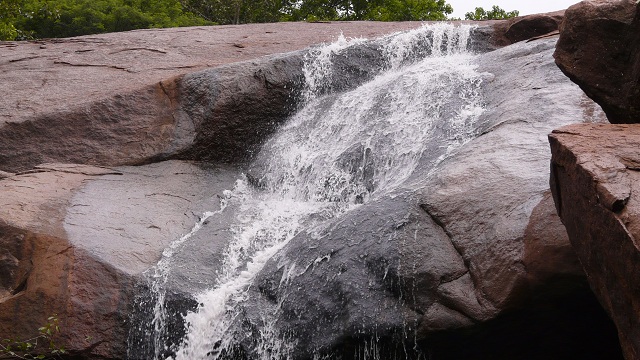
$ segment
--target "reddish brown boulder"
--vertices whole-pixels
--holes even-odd
[[[0,83],[11,84],[11,91],[0,98],[0,171],[23,171],[45,162],[63,162],[110,166],[143,164],[171,158],[241,162],[259,146],[261,140],[291,111],[290,102],[300,76],[300,57],[268,58],[263,56],[303,49],[311,45],[334,40],[342,33],[347,37],[371,37],[420,27],[422,22],[379,23],[372,22],[336,22],[332,23],[287,23],[148,30],[29,42],[0,42]],[[511,25],[501,28],[481,27],[476,33],[480,50],[495,49],[488,41],[506,37],[501,46],[550,31],[560,15],[545,14],[492,23]]]
[[[640,125],[575,124],[554,131],[549,137],[552,151],[551,174],[551,185],[557,210],[567,230],[571,242],[587,274],[591,286],[601,303],[615,322],[626,360],[640,359],[640,259],[640,198],[640,154],[637,147],[640,142]]]
[[[223,189],[230,188],[239,174],[235,171],[201,167],[187,162],[170,161],[139,167],[124,167],[117,170],[82,165],[48,164],[26,173],[10,176],[0,181],[0,339],[28,339],[37,334],[37,329],[45,324],[49,316],[58,315],[60,328],[56,341],[72,355],[82,358],[103,359],[126,358],[132,308],[142,272],[157,263],[165,246],[189,231],[205,210],[215,210]],[[199,270],[206,271],[207,264],[198,264]],[[199,250],[204,255],[213,246]]]
[[[564,10],[554,12],[522,16],[503,21],[496,22],[494,26],[495,31],[494,40],[497,45],[504,46],[518,42],[546,35],[556,35],[564,16]]]
[[[421,22],[384,23],[366,22],[340,22],[336,23],[287,23],[149,30],[27,42],[0,42],[0,83],[12,85],[0,98],[0,170],[13,172],[27,170],[38,164],[49,162],[63,162],[109,166],[142,164],[173,157],[190,158],[217,157],[212,155],[203,156],[201,144],[234,132],[248,135],[238,143],[255,146],[257,135],[264,135],[265,129],[280,118],[301,70],[293,57],[288,60],[256,59],[274,54],[299,50],[318,43],[333,41],[342,33],[348,37],[372,37],[422,26]],[[226,155],[218,154],[216,161],[242,158],[234,144],[217,145],[215,150],[227,149]],[[203,85],[216,87],[217,97],[213,102],[203,94]],[[182,81],[182,75],[209,68],[218,68],[190,77],[199,81]],[[242,127],[230,130],[228,124],[254,123],[259,130]],[[239,114],[235,109],[253,109],[254,113]],[[234,69],[220,66],[250,60],[255,61],[236,64]],[[217,116],[196,114],[206,108]],[[204,119],[209,122],[201,129],[196,128]],[[259,118],[255,113],[269,114]]]
[[[566,10],[565,18],[560,29],[560,36],[554,55],[557,64],[565,74],[581,87],[587,95],[600,104],[612,123],[640,123],[640,9],[634,0],[609,1],[601,0],[593,0],[580,2]]]
[[[82,187],[82,183],[98,176],[114,172],[107,169],[77,166],[58,171],[42,171],[10,177],[0,182],[0,269],[3,279],[0,285],[0,338],[28,339],[37,334],[37,329],[45,324],[49,316],[58,315],[61,331],[57,339],[58,344],[72,352],[87,351],[99,356],[110,357],[114,354],[124,354],[125,349],[122,342],[114,339],[126,338],[126,330],[122,325],[127,319],[126,313],[130,305],[131,280],[107,264],[97,261],[81,248],[73,247],[66,238],[62,222],[65,204],[70,200],[74,188]]]

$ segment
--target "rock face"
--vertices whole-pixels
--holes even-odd
[[[496,30],[495,37],[495,42],[500,45],[504,46],[542,36],[556,34],[564,17],[564,11],[558,11],[556,12],[530,15],[517,17],[506,21],[497,22],[494,26]]]
[[[323,24],[288,23],[177,29],[148,30],[25,43],[7,42],[0,44],[0,82],[12,85],[12,91],[0,100],[0,170],[13,172],[27,170],[38,164],[49,162],[81,163],[108,166],[142,164],[169,158],[241,161],[248,151],[255,150],[256,137],[265,135],[265,128],[291,110],[286,104],[295,89],[294,83],[300,76],[300,59],[276,57],[270,65],[265,60],[234,65],[182,78],[184,74],[232,63],[253,60],[266,55],[299,50],[314,44],[335,40],[341,33],[350,37],[372,37],[421,26],[421,22],[387,23],[348,22]],[[235,136],[237,144],[216,144],[204,155],[203,143],[220,141],[221,136],[213,131]],[[246,114],[249,118],[239,120],[234,112],[237,107],[250,108],[265,116]],[[249,130],[242,123],[263,124]],[[206,86],[215,88],[216,94],[208,93]],[[237,138],[238,133],[247,135],[244,139]],[[238,144],[245,145],[239,155]]]
[[[600,104],[611,123],[635,123],[640,122],[640,33],[640,9],[634,0],[608,1],[600,0],[598,1],[583,1],[569,8],[566,12],[560,31],[561,35],[554,56],[558,65],[566,75],[579,85],[588,96]]]
[[[639,270],[636,220],[638,211],[635,198],[638,186],[637,167],[637,151],[640,130],[634,125],[572,125],[555,130],[549,137],[552,152],[551,175],[551,187],[558,213],[566,227],[571,241],[586,272],[592,289],[616,325],[626,359],[640,359],[638,312],[640,293],[635,278]],[[554,56],[559,67],[593,99],[600,104],[612,123],[638,123],[640,118],[640,9],[635,0],[617,1],[584,1],[567,9]]]
[[[640,235],[638,191],[640,187],[640,158],[637,151],[640,140],[640,128],[636,125],[611,125],[582,124],[566,126],[554,131],[549,137],[552,152],[551,175],[551,185],[558,213],[566,227],[570,239],[588,276],[591,286],[600,301],[616,324],[626,359],[640,359],[640,286],[636,280],[640,274],[640,253],[637,240]]]
[[[475,126],[480,135],[450,155],[432,171],[419,171],[398,190],[365,205],[333,221],[321,231],[302,232],[268,263],[256,279],[252,298],[245,307],[243,324],[260,324],[266,308],[277,314],[277,327],[295,335],[293,358],[309,358],[318,353],[358,357],[356,344],[370,334],[391,341],[409,333],[420,349],[436,349],[440,346],[429,341],[435,334],[462,329],[497,318],[522,307],[538,296],[539,300],[566,296],[585,284],[580,267],[568,242],[565,231],[553,209],[547,181],[548,157],[545,133],[560,125],[580,119],[596,122],[604,121],[604,114],[556,68],[551,57],[555,44],[555,39],[544,39],[527,43],[523,42],[479,56],[479,70],[487,78],[482,87],[488,109]],[[448,132],[445,124],[441,134],[432,139],[433,149],[425,152],[421,161],[425,170],[441,155]],[[506,353],[519,358],[534,350],[528,347],[515,350],[503,345],[500,351],[484,353],[487,358],[509,358]],[[604,354],[615,357],[614,353],[597,349],[597,345],[580,356],[587,358]],[[316,324],[312,331],[307,324]]]
[[[126,344],[156,340],[140,339],[154,330],[149,317],[143,325],[128,316],[140,303],[138,288],[155,291],[142,272],[159,263],[172,263],[171,273],[154,273],[166,291],[152,296],[171,298],[179,312],[195,305],[189,294],[205,289],[216,277],[233,229],[228,226],[239,210],[225,202],[226,194],[266,137],[296,109],[296,95],[301,85],[304,51],[255,59],[260,55],[296,50],[344,31],[346,36],[371,35],[416,27],[420,24],[343,23],[338,24],[279,24],[143,31],[31,43],[0,43],[2,77],[17,88],[0,102],[0,261],[0,337],[28,337],[53,313],[61,319],[60,339],[73,357],[98,359],[151,358],[154,350],[127,351]],[[400,189],[327,223],[322,244],[309,246],[317,234],[302,232],[267,265],[251,287],[252,300],[246,304],[246,320],[257,322],[261,311],[278,305],[282,315],[276,325],[301,337],[294,350],[299,359],[315,353],[354,355],[373,334],[392,345],[386,351],[403,351],[398,346],[408,330],[422,349],[441,350],[440,359],[454,358],[460,343],[453,340],[472,331],[510,327],[509,316],[539,303],[545,306],[583,292],[585,280],[548,195],[545,133],[579,118],[596,123],[603,120],[602,112],[557,70],[551,59],[555,38],[517,44],[477,57],[486,109],[474,132],[477,137],[452,154],[445,154],[449,128],[444,126],[415,174]],[[350,55],[336,60],[340,76],[326,92],[347,90],[377,74],[384,65],[376,63],[382,49],[374,42],[352,49]],[[298,274],[285,286],[279,287],[286,264],[314,264],[312,271]],[[483,355],[487,358],[518,357],[531,350],[514,345],[509,353],[502,345]],[[582,359],[608,352],[596,342],[587,342]],[[480,49],[494,48],[487,40],[494,29],[479,29]],[[271,39],[273,32],[296,32],[285,43]],[[578,322],[565,337],[579,337],[576,328],[601,329]],[[34,90],[51,94],[39,103],[33,100]],[[183,325],[178,321],[167,325],[178,333]],[[51,66],[49,73],[35,73],[34,68]],[[345,155],[344,168],[355,168],[351,159]],[[524,38],[548,29],[520,32]],[[538,309],[529,317],[538,319],[545,310]],[[205,222],[207,211],[217,214]],[[433,172],[429,166],[443,159]]]
[[[278,123],[292,111],[292,97],[300,84],[300,59],[292,56],[255,60],[262,56],[301,49],[320,42],[334,40],[342,33],[348,37],[372,37],[422,26],[421,22],[386,23],[354,22],[321,24],[281,23],[204,28],[148,30],[25,43],[7,42],[1,44],[0,81],[13,84],[12,91],[0,100],[0,170],[13,172],[27,170],[40,163],[59,162],[114,166],[144,164],[165,159],[204,160],[219,162],[244,162]],[[482,50],[524,39],[529,35],[545,33],[547,29],[530,31],[524,36],[510,36],[516,24],[503,28],[498,21],[495,26],[480,29],[476,37],[485,37]],[[361,58],[358,63],[347,64],[346,71],[364,63],[367,58],[351,57],[344,61]],[[253,109],[239,118],[236,108]],[[370,70],[361,74],[360,81],[368,79]],[[350,79],[360,73],[345,71]],[[275,39],[293,33],[283,42]],[[502,42],[504,31],[509,40]],[[529,16],[518,21],[529,22]],[[42,100],[31,100],[35,95]],[[525,28],[539,29],[537,25]]]
[[[62,331],[59,339],[71,354],[103,358],[124,358],[136,286],[140,281],[140,273],[159,261],[163,249],[190,229],[205,210],[215,210],[223,189],[231,187],[239,174],[235,171],[174,161],[143,167],[112,169],[78,165],[50,164],[37,167],[34,171],[9,177],[0,182],[0,238],[2,281],[0,292],[0,338],[17,337],[26,339],[42,326],[49,315],[58,314]]]
[[[2,223],[0,231],[3,253],[3,285],[0,303],[1,312],[0,331],[3,338],[15,335],[23,339],[33,336],[36,329],[44,324],[44,319],[56,313],[60,319],[60,326],[67,329],[63,332],[60,344],[75,343],[71,349],[93,346],[95,354],[110,354],[124,346],[108,339],[122,337],[124,331],[120,324],[127,319],[125,314],[130,296],[122,294],[131,288],[130,279],[123,277],[108,264],[94,260],[81,249],[76,249],[65,239],[61,221],[64,217],[64,205],[71,196],[71,190],[81,186],[82,182],[94,177],[117,172],[108,169],[74,166],[59,171],[43,170],[7,178],[0,185],[2,196]],[[85,336],[92,336],[96,339],[88,342]]]
[[[109,165],[142,164],[172,157],[195,158],[217,164],[228,162],[241,163],[292,109],[292,95],[300,84],[302,51],[180,75],[186,69],[195,70],[282,51],[298,49],[319,41],[329,41],[343,30],[346,36],[372,36],[422,25],[418,23],[343,23],[339,24],[280,24],[189,29],[155,30],[29,43],[2,43],[2,78],[16,87],[2,99],[0,126],[0,169],[0,195],[1,245],[0,338],[30,338],[52,313],[61,319],[61,340],[72,355],[100,358],[126,358],[126,344],[132,324],[129,318],[143,271],[161,259],[164,248],[191,230],[204,211],[218,208],[222,190],[231,188],[241,169],[170,161],[141,167],[102,168],[56,162]],[[192,280],[189,271],[214,276],[229,236],[224,217],[207,223],[189,244],[189,250],[175,256],[184,272],[174,269],[169,283],[173,293],[192,293],[210,285]],[[278,32],[298,34],[283,44],[269,38]],[[40,102],[30,101],[35,89],[49,94]],[[364,64],[345,59],[344,72]],[[232,55],[219,50],[226,47],[234,49]],[[218,239],[216,247],[208,246],[212,238]],[[47,72],[35,72],[35,68],[49,67]],[[184,254],[197,254],[198,261]],[[190,40],[195,46],[182,46]]]
[[[302,54],[221,67],[163,81],[135,91],[119,93],[115,96],[68,109],[54,111],[17,122],[8,121],[0,125],[0,168],[10,171],[22,171],[44,162],[65,162],[87,164],[115,165],[140,164],[171,158],[215,160],[219,162],[241,162],[277,124],[290,113],[292,96],[300,82]],[[239,107],[248,110],[240,114],[235,110]],[[246,124],[252,124],[252,129],[247,129]],[[203,144],[208,144],[208,149],[204,151]]]
[[[0,82],[13,85],[12,92],[0,99],[0,115],[4,121],[18,122],[43,114],[76,107],[89,102],[112,97],[116,94],[130,92],[184,74],[228,64],[257,59],[264,56],[300,50],[319,43],[333,41],[342,33],[347,37],[359,37],[372,38],[398,31],[413,29],[421,26],[422,22],[386,22],[288,23],[256,24],[185,28],[140,30],[128,32],[85,36],[68,39],[52,39],[29,42],[1,42],[0,47],[2,72],[0,76]]]

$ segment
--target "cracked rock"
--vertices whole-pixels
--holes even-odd
[[[636,124],[598,124],[575,124],[558,129],[549,136],[552,154],[550,183],[557,210],[567,230],[570,240],[587,275],[592,289],[605,309],[616,324],[623,350],[627,359],[637,359],[640,352],[639,332],[640,326],[640,285],[637,280],[640,275],[640,224],[640,173],[634,169],[638,159],[638,145],[640,141],[640,127]]]

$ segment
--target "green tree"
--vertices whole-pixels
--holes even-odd
[[[147,28],[154,28],[216,24],[231,24],[284,21],[342,20],[367,20],[390,21],[423,20],[445,20],[453,10],[446,0],[0,0],[0,40],[60,37],[64,37]]]
[[[275,22],[281,20],[281,11],[283,4],[283,0],[181,0],[181,4],[189,11],[217,24],[233,24],[263,22]]]
[[[363,0],[305,0],[301,2],[289,5],[289,9],[285,11],[288,20],[296,21],[313,19],[322,20],[366,20],[389,21],[430,20],[446,20],[448,14],[453,12],[452,7],[443,0],[373,0],[369,1]]]
[[[0,0],[0,40],[13,40],[17,37],[19,33],[14,24],[16,19],[20,14],[20,9],[22,4],[22,0]]]
[[[493,20],[506,19],[516,17],[520,14],[518,10],[508,12],[498,6],[494,5],[491,10],[485,10],[481,7],[476,7],[474,12],[467,12],[465,15],[465,20]]]
[[[256,1],[240,0],[181,0],[184,7],[190,11],[218,24],[233,24],[258,22],[336,20],[368,20],[391,21],[416,20],[446,20],[446,16],[454,11],[444,0],[260,0]]]
[[[202,25],[211,23],[200,17],[183,10],[182,6],[178,0],[10,0],[22,2],[18,15],[11,22],[18,31],[18,38],[37,38],[64,37],[147,28],[155,28]]]
[[[370,9],[367,16],[358,20],[400,21],[411,21],[446,20],[448,15],[453,12],[453,8],[443,0],[385,0],[380,6]]]

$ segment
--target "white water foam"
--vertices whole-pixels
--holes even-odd
[[[196,233],[200,230],[210,217],[221,213],[225,210],[230,192],[226,190],[220,200],[220,206],[219,210],[211,212],[211,211],[204,212],[196,223],[188,233],[170,243],[170,245],[163,250],[162,257],[156,265],[145,272],[144,274],[148,281],[149,288],[149,292],[152,298],[153,312],[152,326],[153,330],[152,337],[153,359],[158,360],[162,358],[162,353],[168,350],[165,343],[167,332],[166,289],[166,284],[173,265],[173,256],[181,247],[186,242]],[[145,297],[139,301],[149,301]],[[140,304],[142,307],[146,304]]]
[[[262,164],[261,189],[252,188],[246,179],[238,180],[227,200],[239,208],[237,220],[232,226],[234,237],[225,254],[225,259],[220,275],[212,289],[197,296],[199,308],[185,317],[187,334],[174,359],[215,359],[233,344],[233,333],[230,328],[253,280],[269,259],[286,245],[299,231],[341,214],[402,184],[415,170],[435,133],[442,132],[448,139],[446,153],[475,137],[473,124],[483,111],[479,90],[481,76],[475,70],[467,50],[470,27],[438,24],[380,40],[389,70],[362,86],[338,95],[318,96],[319,90],[332,71],[332,55],[364,40],[348,41],[342,37],[335,43],[313,50],[306,62],[305,73],[307,83],[306,104],[263,148],[256,162]],[[283,339],[283,335],[273,328],[274,318],[266,318],[255,353],[258,359],[288,359],[288,344],[296,339]],[[425,39],[430,39],[426,50],[415,50],[416,45],[424,44]],[[430,56],[419,60],[421,54]]]
[[[305,55],[305,63],[303,69],[303,73],[305,77],[305,87],[303,95],[303,101],[307,102],[315,97],[320,93],[322,89],[330,85],[329,83],[333,69],[333,64],[332,57],[344,50],[352,46],[363,43],[367,40],[362,38],[354,39],[348,39],[341,33],[336,41],[313,48]]]

